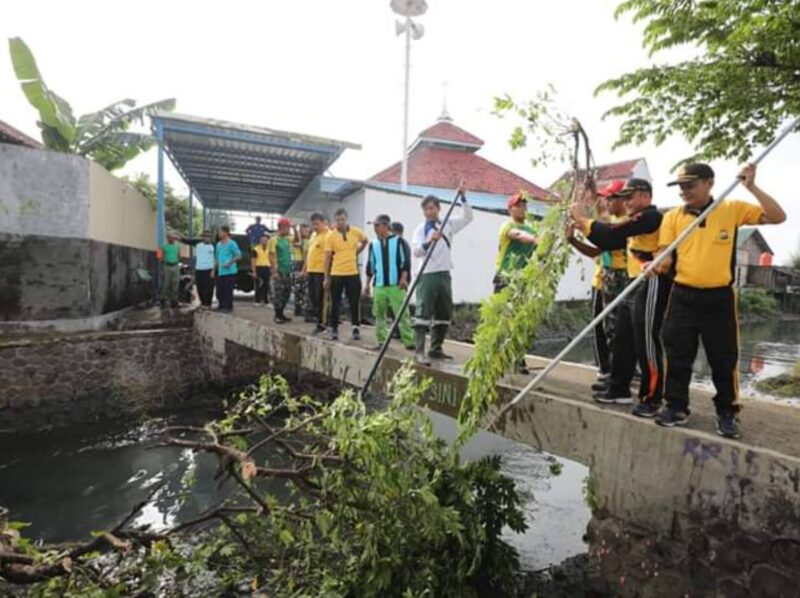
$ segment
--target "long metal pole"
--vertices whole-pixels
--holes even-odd
[[[407,191],[408,167],[408,157],[407,153],[408,143],[409,109],[410,75],[410,61],[411,31],[412,23],[410,18],[407,18],[405,25],[405,69],[404,92],[403,127],[403,148],[401,168],[401,190]]]
[[[523,398],[552,371],[565,356],[598,324],[644,281],[648,275],[656,269],[687,237],[705,221],[708,217],[735,188],[740,182],[738,176],[710,206],[668,246],[655,257],[643,271],[639,277],[635,279],[599,314],[535,377],[500,411],[489,427],[493,428],[508,411]],[[783,130],[756,158],[753,163],[758,164],[787,136],[800,126],[800,117]]]
[[[402,317],[406,310],[417,286],[429,262],[436,245],[438,241],[432,241],[429,246],[422,263],[410,286],[407,291],[406,295],[398,313],[394,314],[394,319],[386,339],[382,345],[379,353],[368,375],[362,390],[362,396],[366,394],[381,362],[388,348],[394,334],[398,327]],[[465,198],[463,191],[458,190],[443,220],[439,230],[443,231],[455,207],[459,202],[459,200]]]

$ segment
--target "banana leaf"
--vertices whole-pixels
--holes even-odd
[[[68,148],[75,141],[76,125],[72,110],[68,102],[49,89],[42,78],[32,53],[29,48],[22,39],[17,37],[9,39],[9,49],[13,67],[25,95],[29,102],[39,113],[41,122],[48,128],[57,130],[57,135],[50,131],[47,136],[43,136],[43,140],[49,148],[51,142],[57,143],[53,148],[63,150],[65,142]]]
[[[151,114],[157,110],[169,111],[174,110],[176,103],[174,97],[138,107],[115,116],[104,125],[93,137],[82,142],[77,151],[85,155],[108,143],[129,143],[121,140],[125,137],[111,137],[127,130],[130,125],[134,122],[144,123],[145,116]]]

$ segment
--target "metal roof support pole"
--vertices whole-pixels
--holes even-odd
[[[158,147],[157,158],[157,245],[162,245],[165,241],[164,201],[164,139],[163,124],[160,120],[156,120],[156,135]]]
[[[194,190],[189,186],[189,238],[192,239],[194,238]],[[194,257],[194,245],[189,245],[189,263],[191,264]]]
[[[165,241],[164,199],[164,143],[163,124],[159,119],[156,123],[156,137],[158,146],[157,157],[157,207],[156,211],[157,223],[157,245],[159,250]],[[163,279],[160,267],[156,267],[156,286],[160,298],[161,292]]]

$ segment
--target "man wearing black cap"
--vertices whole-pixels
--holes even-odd
[[[639,390],[639,404],[634,407],[633,414],[642,417],[655,417],[661,405],[663,385],[663,352],[660,336],[661,327],[671,284],[668,276],[657,276],[650,279],[627,298],[618,308],[614,348],[612,354],[611,375],[607,389],[598,391],[593,397],[600,403],[631,404],[630,384],[638,361],[642,375]],[[652,187],[648,180],[630,177],[623,188],[613,194],[625,202],[629,220],[618,224],[603,223],[587,218],[580,203],[573,205],[572,214],[576,224],[594,245],[606,251],[626,248],[628,276],[632,280],[640,275],[644,264],[652,260],[657,249],[662,215],[652,203]]]
[[[758,204],[726,199],[695,229],[661,265],[660,272],[673,271],[674,285],[666,317],[663,336],[669,365],[665,385],[666,408],[657,416],[656,423],[663,426],[685,425],[689,419],[688,390],[698,346],[698,339],[702,339],[711,370],[716,393],[714,400],[717,413],[717,434],[736,439],[740,433],[737,415],[740,409],[738,393],[738,326],[735,294],[733,289],[738,227],[742,225],[778,224],[786,220],[785,213],[776,201],[755,184],[755,165],[748,165],[739,173],[742,184],[758,199]],[[711,192],[714,182],[714,172],[708,164],[696,163],[684,166],[670,185],[678,185],[685,205],[673,209],[665,215],[658,243],[662,249],[667,247],[714,202]]]

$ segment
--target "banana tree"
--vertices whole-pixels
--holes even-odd
[[[146,133],[129,131],[134,123],[144,124],[145,117],[156,110],[174,110],[175,99],[167,99],[138,107],[133,99],[120,100],[96,112],[86,114],[76,118],[69,103],[49,88],[44,81],[30,49],[21,38],[10,38],[9,51],[16,76],[28,101],[39,113],[38,125],[41,129],[42,141],[49,149],[88,156],[109,170],[120,168],[128,161],[150,148],[154,143],[152,136]]]

